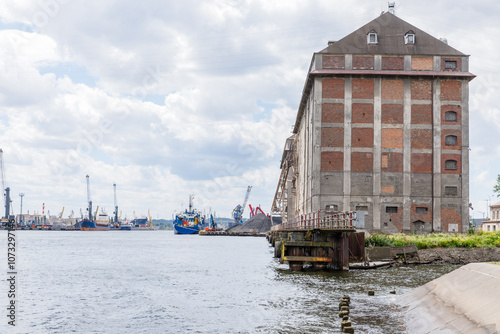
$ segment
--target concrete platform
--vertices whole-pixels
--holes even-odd
[[[483,333],[500,333],[500,265],[485,263],[471,263],[426,284],[402,296],[399,301],[406,309],[405,320],[408,333],[466,333],[470,334]]]

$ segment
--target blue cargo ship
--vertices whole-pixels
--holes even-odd
[[[174,234],[198,234],[200,230],[204,229],[206,227],[205,218],[199,211],[193,208],[192,200],[193,196],[190,196],[189,201],[189,209],[186,209],[185,212],[178,214],[173,222]]]

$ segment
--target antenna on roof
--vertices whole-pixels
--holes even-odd
[[[388,10],[391,14],[395,15],[395,2],[388,2]]]

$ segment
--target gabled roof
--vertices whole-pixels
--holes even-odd
[[[321,51],[319,53],[344,54],[379,54],[402,55],[425,55],[458,56],[467,56],[447,44],[410,24],[389,12],[386,12],[367,24]],[[367,44],[367,34],[373,30],[377,33],[378,44]],[[405,34],[411,30],[415,35],[415,44],[406,45],[404,39]]]

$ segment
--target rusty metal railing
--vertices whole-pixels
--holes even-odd
[[[271,231],[288,230],[301,230],[324,229],[351,229],[355,228],[356,215],[356,211],[325,211],[320,210],[310,213],[301,215],[278,225],[272,226]]]

